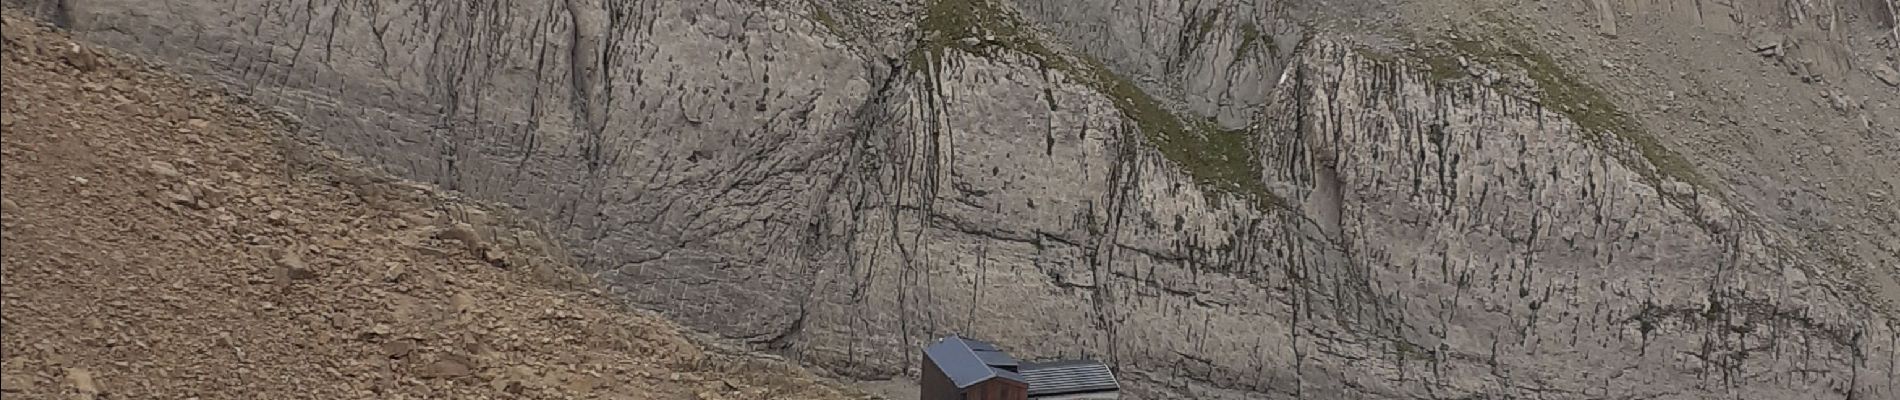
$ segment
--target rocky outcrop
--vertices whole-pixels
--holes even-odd
[[[92,38],[173,61],[299,116],[309,134],[402,175],[515,205],[545,222],[616,294],[697,327],[859,377],[890,376],[913,368],[919,342],[950,331],[983,336],[1024,357],[1089,356],[1109,360],[1144,398],[1483,398],[1881,398],[1895,395],[1896,335],[1889,315],[1848,283],[1847,267],[1793,243],[1792,234],[1651,157],[1654,145],[1550,100],[1482,85],[1456,71],[1364,52],[1331,34],[1293,28],[1272,7],[1152,2],[1150,17],[1104,18],[1124,2],[1018,2],[1017,9],[979,0],[948,0],[848,15],[829,2],[373,2],[318,0],[144,2],[92,0],[62,4],[73,25]],[[915,27],[896,44],[888,25]]]
[[[638,287],[629,297],[706,322],[702,327],[738,337],[768,337],[794,323],[806,264],[794,260],[804,235],[817,220],[813,190],[837,176],[853,117],[870,94],[869,67],[813,20],[748,2],[368,2],[318,1],[195,1],[154,8],[143,2],[83,1],[72,14],[96,40],[151,52],[301,117],[308,133],[396,173],[484,198],[521,206],[566,239],[588,267]],[[658,277],[674,283],[655,291]]]
[[[1284,2],[1160,1],[1079,2],[1052,0],[1018,1],[1023,14],[1057,38],[1141,85],[1144,90],[1165,99],[1179,99],[1181,110],[1209,117],[1227,129],[1239,129],[1251,122],[1265,102],[1303,30],[1291,22],[1292,5]]]
[[[425,185],[360,170],[321,147],[285,138],[280,119],[149,63],[79,41],[6,9],[0,17],[0,188],[0,325],[0,398],[19,399],[199,398],[204,399],[646,399],[811,400],[872,399],[788,362],[716,345],[662,317],[626,307],[592,287],[520,219]]]

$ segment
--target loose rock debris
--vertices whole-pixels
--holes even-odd
[[[0,223],[4,223],[3,255],[0,390],[10,399],[406,399],[565,398],[638,399],[837,399],[863,396],[782,361],[709,348],[666,321],[588,293],[586,279],[538,247],[508,247],[483,235],[536,236],[493,221],[454,221],[468,205],[422,185],[375,177],[334,159],[300,166],[290,154],[307,150],[279,133],[295,124],[255,113],[223,95],[130,58],[71,40],[46,26],[10,15],[4,20],[4,134],[0,134]]]

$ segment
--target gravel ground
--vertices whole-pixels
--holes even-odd
[[[4,259],[1,387],[7,398],[335,399],[378,398],[836,399],[864,396],[781,361],[716,349],[657,316],[610,304],[531,231],[425,186],[381,177],[351,167],[322,150],[283,142],[281,132],[295,122],[260,115],[238,101],[142,62],[69,40],[64,34],[9,14],[4,21],[4,135],[0,135],[4,196]]]

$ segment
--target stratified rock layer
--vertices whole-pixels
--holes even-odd
[[[1792,233],[1650,164],[1614,136],[1591,133],[1536,101],[1365,56],[1319,32],[1302,37],[1269,6],[1149,5],[1148,21],[1102,19],[1117,5],[1023,2],[1021,23],[1048,26],[1049,37],[923,27],[919,47],[889,55],[887,34],[857,35],[852,27],[911,23],[953,9],[903,4],[840,23],[820,5],[784,2],[538,2],[176,1],[159,8],[139,1],[97,0],[67,4],[64,21],[93,38],[177,62],[302,117],[306,132],[397,173],[517,206],[541,220],[621,296],[703,329],[797,355],[817,366],[868,378],[914,369],[920,343],[956,331],[993,340],[1023,358],[1090,356],[1109,360],[1143,398],[1239,398],[1265,395],[1313,398],[1882,398],[1896,395],[1895,328],[1827,257],[1793,244]],[[1062,40],[1105,64],[1060,51]]]

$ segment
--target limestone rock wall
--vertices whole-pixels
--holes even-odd
[[[1113,362],[1141,398],[1710,398],[1881,398],[1896,396],[1896,329],[1823,258],[1791,244],[1790,233],[1710,194],[1657,180],[1621,146],[1592,143],[1564,114],[1470,83],[1447,83],[1279,21],[1274,6],[1217,2],[1021,2],[1009,10],[1048,33],[1037,46],[992,44],[985,36],[944,38],[955,47],[893,51],[890,24],[914,24],[921,8],[904,2],[880,12],[842,13],[831,3],[727,1],[570,1],[460,2],[312,0],[12,1],[38,7],[89,38],[147,54],[220,81],[298,116],[306,133],[399,174],[516,206],[547,225],[615,293],[693,326],[857,377],[906,374],[921,342],[952,331],[986,337],[1027,358],[1089,356]],[[1131,7],[1154,11],[1150,18],[1105,17]]]

